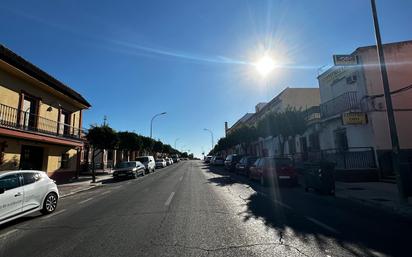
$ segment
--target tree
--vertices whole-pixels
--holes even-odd
[[[130,151],[140,150],[142,147],[142,141],[140,136],[133,132],[123,131],[125,132],[118,132],[119,144],[119,150],[123,150],[127,152],[127,156],[131,155],[130,154]]]
[[[153,145],[153,151],[156,153],[162,153],[163,149],[163,143],[160,141],[155,141]]]
[[[181,155],[182,158],[188,158],[188,153],[187,152],[183,152]]]
[[[149,137],[143,136],[141,136],[142,142],[142,147],[145,151],[150,152],[152,152],[154,144],[155,141]]]
[[[87,133],[86,137],[89,143],[92,147],[92,178],[94,183],[96,181],[95,172],[95,157],[105,149],[113,149],[117,146],[118,142],[118,136],[116,132],[110,127],[106,124],[99,126],[91,126]]]

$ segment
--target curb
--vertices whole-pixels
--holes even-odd
[[[103,178],[105,179],[98,180],[97,179],[95,183],[90,182],[89,186],[84,188],[81,188],[77,190],[71,191],[66,194],[62,194],[61,193],[60,198],[64,198],[84,191],[90,190],[97,187],[103,186],[103,181],[107,180],[107,178]]]

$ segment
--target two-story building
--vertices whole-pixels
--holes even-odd
[[[392,170],[391,159],[391,144],[385,103],[383,95],[383,88],[376,49],[375,45],[357,48],[351,55],[355,63],[351,65],[335,65],[318,76],[321,102],[320,108],[321,116],[321,128],[319,132],[319,142],[322,155],[334,160],[337,164],[337,168],[362,178],[369,179],[391,175]],[[410,131],[412,127],[412,91],[407,87],[412,85],[412,41],[406,41],[383,45],[386,62],[395,115],[403,160],[412,159],[412,135]]]
[[[72,89],[4,46],[0,45],[0,170],[29,169],[43,170],[52,178],[72,177],[79,171],[81,159],[81,152],[84,142],[84,132],[82,128],[82,120],[83,110],[91,106],[88,101]]]

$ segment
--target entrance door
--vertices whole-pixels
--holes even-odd
[[[42,170],[43,158],[43,152],[44,152],[42,147],[23,145],[21,149],[20,168],[20,169],[25,170]]]

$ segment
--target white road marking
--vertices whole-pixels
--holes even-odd
[[[165,203],[166,206],[168,206],[171,202],[174,196],[175,192],[172,192],[169,197]]]
[[[100,194],[101,195],[103,195],[111,193],[111,191],[109,190],[107,191],[106,191]]]
[[[3,238],[7,237],[7,236],[12,234],[18,231],[18,229],[13,229],[5,233],[0,235],[0,238]]]
[[[338,233],[340,232],[335,229],[321,222],[316,219],[306,216],[307,219],[321,227],[327,230],[336,234],[340,234]]]
[[[40,219],[47,219],[51,217],[55,216],[62,213],[66,211],[66,209],[62,209],[62,210],[57,211],[51,214],[45,216]]]
[[[179,180],[182,181],[183,180],[183,176],[181,176]]]
[[[122,186],[116,186],[114,187],[110,188],[112,189],[117,189],[121,187]]]
[[[92,197],[90,198],[89,198],[79,202],[79,204],[82,204],[87,202],[95,198]]]
[[[270,200],[275,203],[282,206],[283,207],[288,209],[292,209],[292,207],[287,204],[284,203],[280,201],[275,199],[271,199],[270,196],[265,193],[259,192],[257,192],[257,193],[262,195]]]

